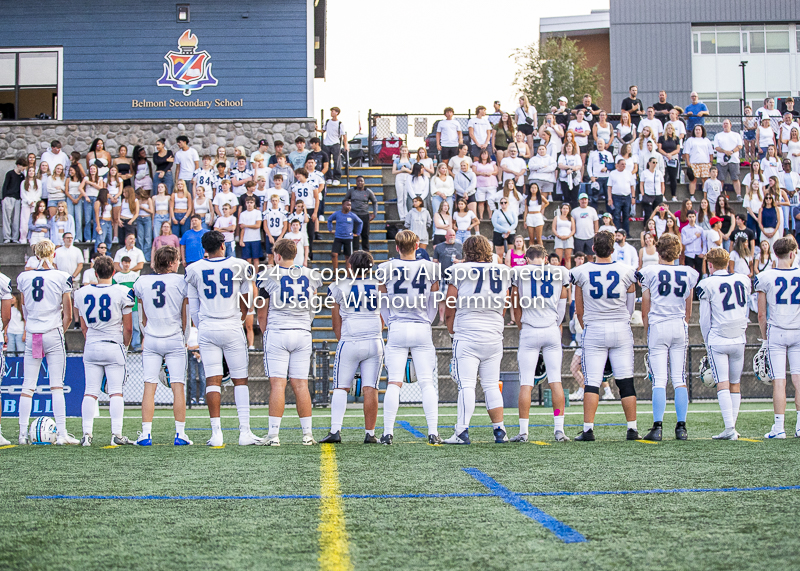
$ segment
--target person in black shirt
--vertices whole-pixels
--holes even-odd
[[[621,110],[630,112],[632,123],[638,127],[641,117],[645,112],[643,104],[641,100],[637,98],[638,87],[634,85],[629,88],[630,96],[624,99],[621,104]]]
[[[661,121],[664,125],[669,119],[669,111],[675,107],[672,104],[667,102],[667,96],[665,91],[661,90],[659,93],[659,102],[652,104],[655,111],[655,117]]]
[[[4,243],[19,242],[20,235],[21,185],[25,177],[24,173],[27,166],[28,162],[26,157],[21,157],[16,160],[15,168],[7,172],[5,178],[2,189],[2,203],[3,235]]]
[[[786,113],[786,112],[791,113],[794,119],[800,118],[800,112],[794,108],[795,104],[794,98],[790,97],[784,100],[784,108],[783,112]]]
[[[315,170],[316,170],[324,174],[328,171],[329,165],[329,154],[321,149],[321,140],[317,137],[310,138],[311,149],[307,155],[306,160],[312,157],[315,161]]]
[[[555,117],[556,123],[564,127],[565,132],[571,117],[570,109],[567,107],[568,101],[565,96],[561,96],[558,101],[558,107],[553,113]]]
[[[746,216],[740,213],[741,214],[736,214],[736,228],[732,233],[730,239],[732,244],[735,244],[738,238],[743,236],[747,238],[748,244],[751,252],[755,252],[755,233],[746,226]]]
[[[574,108],[575,113],[579,110],[584,110],[584,120],[592,126],[597,119],[600,112],[600,108],[592,102],[592,96],[589,94],[585,94],[582,103]]]

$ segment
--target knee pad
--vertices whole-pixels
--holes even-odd
[[[621,400],[628,397],[636,397],[636,395],[633,378],[628,378],[624,379],[616,379],[616,384],[619,390]]]
[[[207,385],[206,388],[206,394],[215,393],[221,394],[221,387],[219,386],[211,385]]]
[[[600,389],[600,387],[596,386],[587,385],[585,386],[584,387],[584,393],[588,393],[597,394],[599,395]]]
[[[503,400],[502,395],[499,388],[494,388],[484,391],[486,409],[490,410],[503,407]]]

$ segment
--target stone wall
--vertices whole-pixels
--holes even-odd
[[[50,140],[58,139],[68,154],[75,150],[85,156],[93,140],[98,137],[104,139],[107,150],[115,157],[120,144],[125,144],[131,153],[133,145],[142,144],[146,146],[148,154],[152,154],[157,139],[166,138],[169,149],[177,150],[176,137],[185,134],[200,155],[208,154],[213,155],[219,146],[226,146],[228,157],[233,156],[233,147],[243,145],[249,154],[257,148],[259,139],[267,139],[272,150],[275,139],[290,143],[286,148],[288,152],[294,149],[293,141],[297,136],[314,137],[315,120],[310,118],[286,119],[219,120],[202,120],[166,121],[154,120],[93,122],[89,121],[0,121],[0,165],[12,164],[16,158],[32,152],[38,156],[49,147]]]

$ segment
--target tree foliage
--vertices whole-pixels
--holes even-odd
[[[596,102],[600,97],[599,77],[596,67],[589,67],[585,52],[571,39],[562,37],[548,39],[540,43],[533,43],[523,48],[515,50],[513,56],[517,65],[517,70],[514,83],[523,94],[527,95],[531,104],[535,106],[538,112],[547,112],[553,106],[558,106],[557,100],[562,95],[568,98],[568,106],[573,107],[581,102],[583,95],[589,93]]]

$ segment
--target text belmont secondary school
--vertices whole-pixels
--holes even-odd
[[[131,102],[131,108],[155,108],[178,107],[198,107],[208,109],[214,107],[243,107],[243,99],[235,100],[222,99],[206,100],[194,100],[190,101],[173,99],[157,101],[139,100],[133,99]]]

